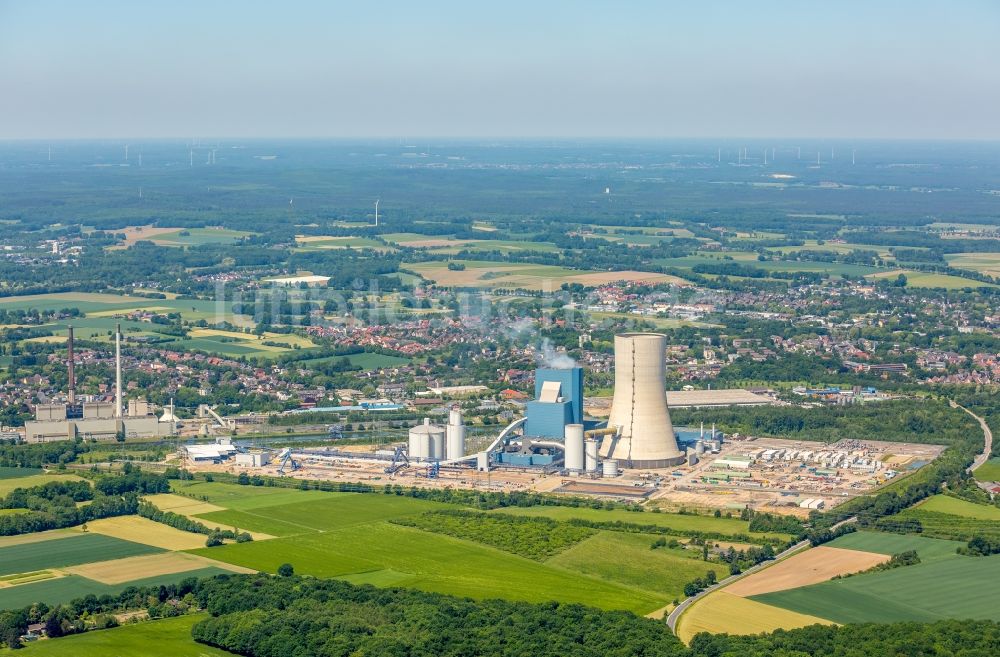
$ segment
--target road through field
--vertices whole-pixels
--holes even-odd
[[[951,400],[949,402],[952,407],[961,409],[978,421],[984,433],[985,444],[983,452],[976,457],[972,465],[968,468],[968,472],[972,472],[984,464],[989,459],[992,452],[993,435],[991,430],[985,420],[968,409]]]
[[[797,543],[775,556],[773,560],[766,561],[754,566],[739,574],[731,576],[718,582],[715,586],[707,588],[694,596],[685,599],[667,616],[667,623],[672,632],[676,633],[676,625],[682,614],[693,604],[712,592],[719,590],[732,583],[777,563],[803,549],[809,548],[810,543],[807,539]],[[851,517],[832,525],[831,530],[835,530],[841,526],[856,521],[856,517]]]
[[[715,586],[707,588],[694,596],[686,598],[667,616],[667,623],[672,632],[676,633],[676,624],[683,612],[694,603],[707,595],[751,574],[756,572],[809,546],[809,541],[805,540],[799,542],[780,553],[771,561],[767,561],[752,567],[741,573],[726,578],[718,582]]]

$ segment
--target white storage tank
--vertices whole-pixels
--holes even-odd
[[[411,459],[419,460],[442,459],[444,448],[444,428],[438,425],[431,424],[429,418],[425,418],[424,423],[411,428],[408,435],[409,439],[407,456]]]
[[[598,452],[599,442],[593,439],[585,440],[585,471],[591,473],[596,473],[598,469]]]
[[[419,460],[426,459],[430,453],[429,438],[428,434],[418,431],[415,428],[410,430],[407,454],[408,458],[412,460]]]
[[[705,444],[704,440],[699,439],[695,445],[695,454],[700,456],[704,455],[705,451]]]
[[[483,472],[489,471],[489,453],[484,451],[477,454],[477,470]]]
[[[696,453],[688,454],[688,466],[692,466],[696,465],[699,461],[699,457]]]
[[[446,428],[446,458],[450,460],[465,457],[465,452],[466,427],[463,422],[461,410],[457,409],[450,410],[448,426]]]
[[[619,473],[618,468],[618,460],[607,459],[602,462],[602,471],[603,477],[617,477]]]
[[[434,460],[443,460],[445,456],[445,432],[444,428],[438,427],[439,431],[434,431],[430,432],[431,444],[430,458]]]
[[[565,466],[568,471],[580,472],[584,470],[585,463],[584,450],[584,426],[581,424],[569,424],[565,426],[564,440],[565,450]]]

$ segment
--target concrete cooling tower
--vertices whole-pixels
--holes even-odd
[[[665,335],[650,333],[628,333],[615,336],[615,389],[608,427],[620,429],[618,434],[604,438],[601,454],[604,458],[619,460],[625,467],[640,468],[662,468],[684,463],[684,455],[678,447],[667,407],[665,385],[665,359],[666,339]]]

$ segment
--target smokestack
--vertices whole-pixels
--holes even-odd
[[[68,347],[68,404],[75,405],[76,398],[75,393],[75,374],[74,351],[74,339],[73,328],[70,324],[68,327],[68,339],[67,343]]]
[[[115,418],[123,418],[122,405],[123,396],[122,393],[122,379],[121,356],[121,336],[120,323],[116,325],[115,344],[116,372]]]
[[[665,387],[665,356],[666,338],[663,334],[645,333],[628,333],[615,336],[615,387],[608,427],[618,429],[619,433],[604,441],[601,452],[605,458],[619,460],[634,468],[656,468],[676,465],[684,462],[684,455],[678,447],[668,411]]]

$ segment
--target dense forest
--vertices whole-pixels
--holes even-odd
[[[835,627],[819,626],[752,637],[698,634],[688,650],[661,623],[622,612],[604,612],[577,605],[515,603],[496,600],[481,602],[410,590],[357,587],[341,582],[284,577],[235,576],[203,581],[194,594],[213,616],[193,628],[194,639],[252,657],[285,657],[289,655],[417,655],[537,656],[702,657],[881,657],[887,655],[988,657],[1000,641],[1000,625],[991,622],[949,621],[930,624],[908,623]]]

